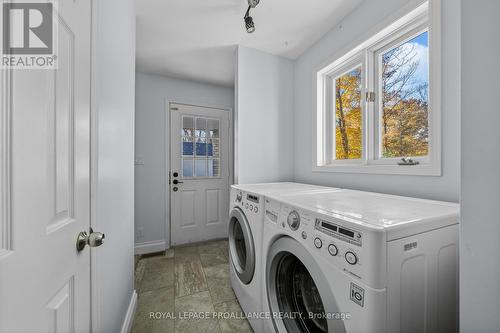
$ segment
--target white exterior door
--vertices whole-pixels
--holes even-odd
[[[226,110],[178,104],[170,104],[171,125],[170,132],[170,160],[171,244],[175,245],[212,239],[227,237],[229,188],[230,173],[230,111]]]
[[[90,251],[87,246],[81,253],[76,251],[76,239],[79,231],[89,231],[90,163],[90,64],[91,0],[58,1],[58,12],[54,20],[58,19],[58,70],[1,70],[0,177],[0,333],[69,332],[90,332]]]

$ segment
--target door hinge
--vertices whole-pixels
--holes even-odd
[[[366,92],[366,101],[369,102],[375,102],[375,92]]]
[[[173,111],[180,110],[176,107],[171,107],[170,110]]]

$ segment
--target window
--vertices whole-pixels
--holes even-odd
[[[440,113],[439,48],[433,49],[432,37],[438,34],[437,23],[430,17],[428,4],[425,3],[342,56],[317,71],[317,111],[313,129],[316,134],[316,154],[313,166],[314,171],[326,171],[436,175],[440,174]]]
[[[207,118],[187,116],[182,117],[183,126],[181,133],[182,141],[181,139],[182,169],[182,178],[196,178],[219,177],[219,173],[220,157],[219,120]]]

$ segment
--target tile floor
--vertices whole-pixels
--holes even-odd
[[[136,256],[136,266],[135,287],[138,293],[138,305],[132,329],[132,333],[180,332],[218,332],[222,333],[231,332],[253,332],[247,320],[241,319],[243,315],[239,304],[230,285],[228,251],[227,239],[186,246],[176,247],[154,255]],[[206,319],[187,319],[185,313],[199,314],[203,312],[222,314],[229,319],[213,317]],[[150,312],[166,313],[167,317],[158,319],[150,318]]]

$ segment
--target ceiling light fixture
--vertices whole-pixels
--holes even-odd
[[[249,5],[244,17],[245,27],[247,32],[249,33],[253,33],[255,30],[255,25],[253,21],[253,19],[250,15],[250,9],[253,8],[254,8],[259,4],[260,0],[248,0],[248,5]]]

